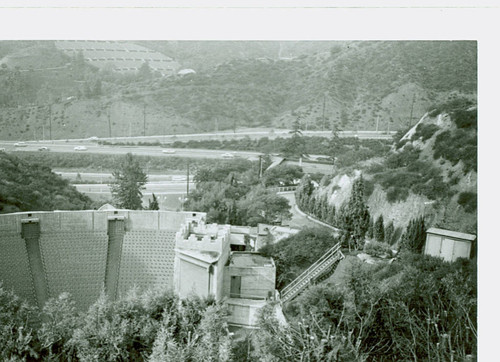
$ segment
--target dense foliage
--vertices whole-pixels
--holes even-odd
[[[324,284],[312,287],[289,304],[286,311],[292,322],[289,328],[271,331],[266,323],[259,338],[270,338],[276,350],[268,349],[274,360],[284,360],[286,345],[279,345],[271,335],[280,335],[281,340],[291,339],[290,344],[300,346],[303,341],[308,340],[305,348],[298,348],[296,356],[305,355],[311,360],[465,360],[469,354],[473,360],[477,346],[477,286],[475,261],[460,259],[453,263],[447,263],[432,257],[407,253],[391,264],[370,265],[350,260],[351,266],[344,276],[341,284]]]
[[[52,168],[72,168],[96,170],[113,170],[123,157],[123,155],[115,154],[72,153],[54,152],[34,152],[24,151],[15,153],[17,157],[23,160],[28,160],[41,165]],[[154,156],[134,155],[142,167],[147,167],[151,170],[157,170],[161,171],[170,170],[181,170],[186,171],[188,162],[190,166],[195,168],[200,166],[213,165],[219,164],[221,161],[217,159],[212,159],[188,158],[173,156],[166,157],[158,156]],[[161,153],[160,148],[157,153]]]
[[[405,147],[387,156],[384,161],[384,167],[379,169],[373,168],[367,169],[372,175],[370,182],[380,184],[387,194],[387,200],[392,203],[400,201],[405,201],[411,191],[415,194],[423,195],[432,200],[444,199],[448,197],[451,191],[441,174],[441,170],[430,161],[420,159],[420,151],[409,144]]]
[[[51,210],[59,209],[62,210],[78,210],[91,208],[91,200],[86,196],[78,192],[68,181],[53,173],[49,167],[25,160],[10,154],[0,152],[0,212]]]
[[[227,314],[224,308],[210,299],[202,299],[194,296],[181,300],[170,291],[150,292],[139,295],[132,291],[123,299],[111,302],[104,294],[86,311],[77,311],[70,295],[63,293],[57,298],[50,299],[41,311],[23,303],[14,295],[6,291],[0,286],[0,356],[2,360],[85,361],[95,360],[102,361],[226,361],[231,360],[230,341],[226,323],[224,318]]]
[[[276,194],[271,187],[293,182],[297,175],[302,175],[302,169],[292,166],[278,166],[264,172],[261,178],[259,178],[261,171],[259,163],[241,160],[227,161],[215,166],[200,167],[193,178],[196,183],[196,189],[190,193],[184,205],[185,209],[207,212],[207,222],[228,223],[235,225],[243,225],[255,226],[259,223],[275,224],[290,218],[290,206],[287,199]],[[262,170],[269,166],[269,160],[263,159]]]

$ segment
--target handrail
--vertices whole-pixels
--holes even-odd
[[[291,290],[294,286],[298,284],[308,277],[310,273],[326,261],[333,255],[340,250],[340,243],[338,243],[324,254],[314,263],[307,269],[295,279],[281,291],[281,295],[284,296],[286,295],[287,291]]]

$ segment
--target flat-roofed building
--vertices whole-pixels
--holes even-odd
[[[427,230],[427,237],[424,250],[424,254],[443,258],[446,261],[452,262],[459,258],[470,258],[476,238],[476,235],[459,232],[436,228],[431,228]]]

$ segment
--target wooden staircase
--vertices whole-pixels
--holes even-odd
[[[324,255],[281,291],[281,301],[284,303],[291,300],[301,293],[306,287],[313,283],[323,275],[331,270],[335,264],[345,257],[340,250],[340,243],[338,243],[324,254]]]

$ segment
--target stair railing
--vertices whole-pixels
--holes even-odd
[[[306,285],[302,286],[305,287],[310,280],[306,280],[314,278],[310,275],[327,263],[338,253],[336,260],[344,258],[344,255],[340,251],[340,242],[333,247],[329,250],[307,269],[288,285],[280,292],[282,301],[286,301],[294,296],[288,296],[298,285],[305,281],[306,281]],[[300,293],[300,288],[299,290],[296,294]]]

